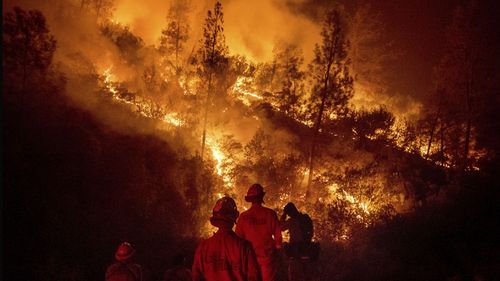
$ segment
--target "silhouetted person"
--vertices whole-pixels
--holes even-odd
[[[116,251],[115,256],[116,262],[109,266],[106,271],[105,278],[106,281],[142,281],[143,279],[141,266],[132,262],[131,259],[135,252],[135,250],[131,244],[127,242],[122,242],[118,247]]]
[[[259,184],[253,184],[248,190],[244,200],[253,204],[249,209],[242,213],[236,226],[236,233],[241,237],[251,242],[256,254],[262,275],[263,281],[272,281],[276,280],[279,266],[279,259],[277,249],[281,249],[282,239],[280,225],[276,212],[271,209],[262,206],[265,193],[263,187]]]
[[[314,276],[314,269],[312,261],[316,260],[319,254],[319,244],[311,242],[314,233],[313,224],[311,218],[306,214],[300,213],[294,204],[290,202],[284,208],[284,212],[280,219],[282,231],[288,230],[290,237],[289,243],[284,245],[285,252],[289,259],[289,264],[288,271],[289,281],[300,281],[313,280]],[[290,217],[286,219],[288,215]]]
[[[163,281],[190,281],[191,279],[191,271],[187,268],[186,267],[186,258],[182,254],[179,254],[175,255],[172,261],[172,267],[165,271],[163,279]]]
[[[211,237],[203,241],[199,244],[195,254],[192,270],[192,275],[193,281],[199,281],[203,280],[210,281],[260,281],[261,279],[255,254],[249,242],[237,236],[232,230],[239,213],[233,199],[229,197],[223,197],[217,201],[213,209],[213,214],[209,222],[219,230]]]

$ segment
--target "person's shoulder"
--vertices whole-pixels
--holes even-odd
[[[210,243],[210,241],[214,239],[214,235],[211,236],[206,238],[201,239],[198,245],[198,248],[202,247]]]
[[[123,264],[122,262],[116,262],[112,263],[111,265],[109,265],[107,269],[109,270],[121,267]]]
[[[199,242],[197,247],[196,250],[199,251],[202,249],[207,247],[207,246],[210,242],[211,238],[213,238],[213,236],[206,238],[203,239]]]
[[[107,267],[106,271],[108,272],[115,269],[120,266],[120,263],[116,262],[112,264]]]
[[[272,215],[277,215],[276,211],[273,210],[273,209],[263,206],[262,206],[264,210],[268,213]]]
[[[249,210],[246,210],[240,213],[239,218],[244,218],[248,216],[249,216],[250,212],[251,214],[251,209],[247,209]]]
[[[311,220],[312,221],[311,217],[306,213],[301,213],[301,218],[307,220]]]
[[[308,214],[305,213],[301,213],[299,217],[298,216],[298,221],[304,224],[311,225],[312,225],[313,222],[311,218]]]

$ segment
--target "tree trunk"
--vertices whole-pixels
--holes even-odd
[[[201,161],[203,164],[205,146],[206,140],[206,130],[208,115],[208,109],[210,101],[210,93],[212,90],[212,81],[213,69],[209,69],[208,84],[207,98],[205,104],[204,122],[202,138],[201,159]],[[214,30],[214,35],[211,48],[212,49],[210,55],[210,61],[213,65],[214,62],[213,62],[215,54],[215,49],[217,38],[217,27],[215,27]],[[212,64],[210,67],[214,67]]]
[[[178,19],[177,23],[176,38],[176,46],[175,63],[175,67],[177,77],[179,75],[179,71],[178,58],[179,53],[180,29],[180,23]]]
[[[430,151],[432,144],[434,133],[435,128],[437,121],[437,116],[434,120],[432,125],[431,126],[430,134],[429,139],[428,146],[427,144],[426,156],[424,157],[429,158]]]
[[[468,159],[470,147],[470,141],[472,125],[472,99],[473,83],[473,79],[472,66],[469,66],[468,77],[467,85],[465,95],[466,93],[466,108],[467,106],[466,113],[466,126],[465,137],[463,157],[463,164],[462,170],[466,170],[469,166]]]
[[[431,126],[430,137],[429,135],[429,140],[426,153],[426,157],[429,158],[431,146],[432,146],[433,139],[435,130],[437,126],[437,123],[440,117],[442,105],[443,96],[444,94],[440,92],[439,91],[440,96],[439,99],[438,108],[436,114],[436,115]]]
[[[208,119],[208,110],[210,106],[210,94],[212,91],[213,86],[212,83],[214,70],[213,67],[215,67],[214,63],[215,49],[217,42],[217,25],[214,28],[214,34],[211,48],[210,57],[210,61],[211,65],[209,67],[207,94],[207,98],[205,104],[204,120],[202,137],[201,158],[201,171],[203,172],[204,153],[206,144],[206,131]],[[206,206],[209,206],[210,202],[210,186],[207,184],[202,180],[202,185],[206,184],[206,188],[200,187],[205,191],[207,195],[206,202]]]
[[[22,63],[23,67],[22,82],[22,90],[24,91],[26,87],[27,75],[28,56],[29,42],[29,32],[25,32],[24,51],[23,61]]]
[[[100,14],[102,5],[102,0],[97,0],[96,3],[96,21],[100,20],[99,19]]]
[[[440,123],[440,156],[441,166],[443,166],[443,168],[445,164],[444,161],[444,122],[441,118]]]
[[[212,90],[212,73],[209,74],[208,84],[208,88],[207,95],[205,103],[204,122],[203,125],[202,142],[201,153],[201,161],[203,164],[204,157],[204,153],[206,141],[206,131],[208,116],[208,110],[210,102],[210,93]]]
[[[471,128],[471,121],[470,116],[467,121],[466,127],[465,138],[464,148],[463,163],[463,168],[465,171],[468,167],[468,158],[470,142]]]
[[[276,91],[276,87],[274,85],[275,76],[277,67],[276,62],[276,60],[273,60],[272,68],[271,73],[270,85],[271,89],[270,88],[271,93],[274,93]]]
[[[322,117],[324,110],[325,105],[327,96],[327,91],[328,83],[330,76],[330,70],[332,63],[331,59],[328,65],[325,76],[320,108],[318,113],[318,117],[315,123],[314,129],[309,158],[309,171],[307,188],[306,193],[306,200],[310,199],[311,193],[311,185],[312,183],[314,166],[315,150],[317,138],[321,125]]]

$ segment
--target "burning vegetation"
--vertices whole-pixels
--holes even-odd
[[[39,8],[48,15],[49,25],[41,11],[16,8],[4,12],[4,78],[7,85],[4,100],[24,103],[16,93],[36,90],[38,84],[52,94],[60,92],[71,106],[90,112],[100,125],[125,135],[155,137],[154,148],[165,145],[156,164],[165,168],[164,184],[152,177],[135,186],[132,192],[148,194],[144,202],[135,202],[145,221],[153,215],[175,216],[175,207],[166,206],[176,200],[186,202],[180,209],[190,223],[177,223],[175,237],[205,237],[213,231],[207,220],[214,201],[226,194],[235,198],[240,209],[245,208],[244,195],[251,183],[259,182],[267,189],[266,204],[280,213],[286,203],[293,202],[313,218],[315,226],[315,239],[324,243],[348,244],[354,234],[384,225],[433,201],[444,201],[442,189],[458,175],[480,172],[485,162],[496,158],[497,138],[485,136],[490,128],[482,122],[492,111],[489,102],[498,84],[487,60],[490,50],[480,39],[472,19],[477,7],[473,5],[457,9],[449,28],[448,49],[435,70],[435,92],[412,109],[419,116],[402,114],[387,98],[386,75],[383,67],[392,59],[388,54],[390,46],[382,42],[383,25],[376,16],[371,22],[368,4],[350,12],[337,4],[323,15],[321,23],[315,24],[318,38],[310,58],[306,59],[301,43],[276,40],[268,60],[257,60],[253,54],[232,53],[245,48],[227,43],[224,6],[219,2],[203,11],[203,22],[192,20],[199,8],[195,2],[175,0],[171,2],[154,44],[146,44],[132,27],[120,20],[127,17],[111,0],[85,0],[59,3],[57,12],[45,6]],[[88,145],[97,155],[103,151],[96,138],[89,138]],[[176,193],[170,201],[162,202],[166,190]],[[86,38],[92,42],[79,44],[74,38]],[[144,171],[131,173],[147,173],[149,164],[144,164]],[[73,35],[68,34],[69,28],[75,28]]]

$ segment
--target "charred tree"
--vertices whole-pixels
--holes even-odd
[[[306,198],[309,199],[311,195],[311,184],[313,179],[314,163],[316,155],[316,147],[318,138],[322,127],[322,123],[325,113],[327,113],[327,118],[335,119],[346,115],[348,111],[348,101],[353,97],[353,80],[349,73],[349,61],[347,55],[348,43],[345,37],[345,33],[342,25],[340,12],[336,10],[331,10],[326,17],[321,34],[322,38],[322,46],[316,45],[314,53],[315,57],[309,67],[313,82],[311,97],[309,102],[310,112],[314,112],[315,116],[311,116],[313,123],[313,134],[310,148],[308,168],[309,171]]]

